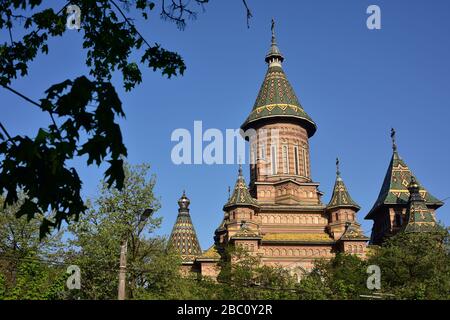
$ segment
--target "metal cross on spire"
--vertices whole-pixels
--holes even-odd
[[[242,176],[242,160],[240,155],[239,158],[239,166],[238,175],[241,176]]]
[[[336,159],[336,172],[337,176],[340,176],[340,162],[338,156]]]
[[[392,147],[394,152],[398,151],[397,150],[396,139],[396,132],[394,128],[391,128],[391,136],[390,134],[392,141]]]
[[[272,43],[275,43],[275,21],[272,17],[271,24],[272,39]]]

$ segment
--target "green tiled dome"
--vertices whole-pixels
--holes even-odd
[[[289,119],[299,123],[307,130],[309,137],[313,136],[317,128],[316,125],[309,115],[305,112],[298,99],[282,68],[281,64],[284,59],[276,44],[274,34],[272,34],[272,43],[271,48],[265,59],[269,66],[255,103],[249,116],[241,127],[244,131],[252,127],[255,123],[264,119],[279,118]]]

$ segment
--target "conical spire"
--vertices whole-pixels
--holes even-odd
[[[179,253],[183,261],[193,261],[196,257],[201,255],[202,253],[198,239],[193,225],[190,217],[189,210],[190,201],[183,190],[183,194],[178,201],[179,208],[177,218],[168,242],[168,247],[173,249]]]
[[[349,207],[353,208],[357,211],[361,208],[357,203],[353,201],[345,185],[345,184],[340,175],[340,171],[339,166],[340,163],[338,158],[336,158],[336,179],[331,199],[327,207],[328,209],[342,207]]]
[[[345,230],[340,239],[341,240],[368,240],[369,238],[364,235],[359,224],[354,222],[352,224],[351,222],[347,222]]]
[[[388,169],[386,174],[378,197],[373,207],[364,219],[372,219],[377,209],[384,205],[407,205],[409,198],[409,192],[408,187],[413,177],[419,186],[419,192],[428,206],[433,206],[437,208],[444,204],[428,192],[419,182],[407,165],[401,158],[398,152],[395,137],[396,139],[396,132],[392,128],[391,134],[393,153]]]
[[[242,173],[242,164],[239,165],[238,177],[232,194],[228,201],[224,206],[225,211],[230,208],[236,206],[247,206],[258,207],[256,200],[252,198],[250,194],[246,183]]]
[[[254,126],[256,122],[263,121],[270,118],[284,118],[298,123],[306,129],[310,138],[316,132],[316,125],[314,122],[304,110],[299,101],[281,66],[284,59],[276,43],[274,27],[274,22],[272,19],[272,37],[271,46],[268,54],[266,55],[265,60],[268,64],[268,69],[252,110],[249,116],[241,127],[244,131]]]
[[[405,232],[419,232],[430,231],[434,228],[435,224],[435,219],[433,214],[426,205],[424,200],[419,192],[420,187],[414,177],[412,177],[408,189],[410,193],[406,215],[407,222],[404,228]]]

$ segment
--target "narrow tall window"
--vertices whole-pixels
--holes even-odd
[[[271,148],[271,161],[272,175],[276,175],[277,173],[277,150],[276,145],[272,145]]]
[[[251,148],[251,164],[256,164],[257,160],[257,151],[256,144],[253,144]]]
[[[285,174],[289,174],[289,163],[288,150],[288,146],[286,145],[284,145],[282,150],[283,162],[283,173]]]
[[[306,152],[305,148],[302,148],[302,153],[304,172],[304,176],[308,177],[308,165],[306,157]]]
[[[266,158],[266,147],[265,143],[262,143],[260,149],[260,159],[265,160]]]
[[[296,175],[299,175],[299,167],[298,150],[298,146],[294,146],[294,171]]]

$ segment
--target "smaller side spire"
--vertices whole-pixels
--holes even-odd
[[[361,229],[361,226],[357,223],[355,223],[347,222],[345,226],[345,230],[343,234],[340,239],[341,241],[350,240],[361,240],[366,241],[370,239],[364,235]]]
[[[238,172],[238,176],[232,195],[224,206],[224,211],[234,206],[245,206],[258,207],[257,202],[250,194],[246,183],[242,173],[242,166],[240,163]]]
[[[197,257],[203,253],[202,252],[196,233],[195,229],[190,216],[189,209],[190,201],[184,190],[181,197],[178,201],[179,206],[177,218],[172,230],[168,243],[168,247],[179,253],[184,263],[192,261]]]
[[[427,207],[425,203],[425,199],[421,196],[420,192],[420,185],[416,180],[414,176],[411,176],[411,181],[408,187],[410,194],[406,215],[407,222],[404,228],[405,232],[422,232],[433,231],[435,224],[435,219],[434,215],[431,210]]]
[[[340,166],[340,162],[338,158],[336,158],[336,179],[331,199],[327,207],[329,209],[333,208],[346,207],[351,207],[359,211],[360,207],[351,197],[343,180],[341,177]]]

